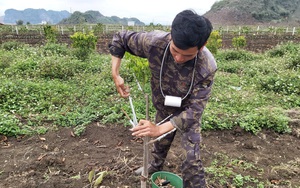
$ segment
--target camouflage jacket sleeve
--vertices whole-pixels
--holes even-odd
[[[159,45],[159,39],[166,40],[165,37],[168,33],[162,31],[160,35],[158,32],[141,32],[127,31],[123,31],[115,34],[110,44],[108,45],[111,55],[121,58],[123,58],[123,57],[126,51],[134,55],[144,58],[148,58],[154,54],[150,54],[151,49],[154,45],[155,46]]]
[[[171,118],[171,122],[179,131],[183,132],[187,132],[191,128],[200,128],[202,114],[211,95],[214,79],[215,73],[217,69],[216,63],[211,53],[205,48],[200,54],[202,56],[198,56],[200,60],[200,67],[197,68],[197,73],[195,76],[195,81],[192,92],[187,100],[183,102],[183,111],[176,115]]]

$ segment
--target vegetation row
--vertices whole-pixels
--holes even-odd
[[[56,43],[56,38],[51,27],[45,29],[47,44],[43,46],[34,47],[12,41],[2,44],[0,50],[0,134],[11,136],[15,136],[27,134],[42,134],[51,129],[55,129],[62,126],[72,126],[77,135],[81,134],[85,127],[92,122],[97,121],[108,126],[111,124],[130,125],[123,111],[130,115],[131,110],[128,99],[120,98],[116,91],[111,76],[110,55],[101,55],[95,52],[96,38],[92,33],[86,34],[79,32],[71,36],[72,46]],[[299,44],[291,43],[282,44],[264,53],[253,53],[242,49],[246,42],[244,37],[237,37],[232,41],[235,49],[229,50],[219,50],[220,40],[218,33],[214,31],[207,46],[215,55],[218,65],[218,70],[211,99],[208,104],[202,120],[202,127],[204,131],[214,129],[231,129],[235,126],[239,126],[246,130],[256,134],[263,129],[269,129],[281,133],[287,133],[291,131],[287,110],[299,108],[300,104],[300,65]],[[131,92],[138,118],[145,118],[146,111],[144,94],[139,90],[136,80],[140,82],[145,93],[151,95],[149,83],[150,74],[146,60],[126,54],[122,67],[123,76],[132,89]],[[155,112],[154,108],[150,104],[150,116],[153,120]]]

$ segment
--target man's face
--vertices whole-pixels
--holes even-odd
[[[193,47],[186,50],[182,50],[176,47],[172,40],[171,42],[170,45],[170,51],[176,63],[181,64],[182,64],[192,59],[196,56],[198,52],[198,48],[197,47]]]

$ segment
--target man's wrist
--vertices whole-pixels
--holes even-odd
[[[157,126],[159,127],[159,131],[160,135],[161,135],[170,131],[174,129],[175,128],[169,120],[168,122],[161,124],[163,125]]]

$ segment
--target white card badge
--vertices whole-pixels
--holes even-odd
[[[164,105],[166,106],[177,107],[181,107],[181,103],[182,101],[181,97],[173,96],[166,95],[165,98]]]

